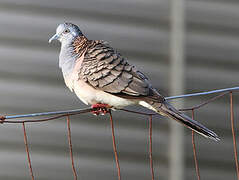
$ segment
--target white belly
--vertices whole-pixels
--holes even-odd
[[[74,91],[79,98],[86,104],[93,104],[102,103],[107,104],[116,108],[121,108],[130,105],[136,104],[137,102],[135,101],[122,98],[115,96],[100,90],[97,90],[82,81],[75,81],[74,84]]]
[[[111,106],[116,108],[120,108],[138,103],[138,101],[125,99],[126,98],[121,98],[110,94],[100,90],[97,90],[92,87],[83,81],[77,80],[73,77],[69,78],[65,78],[65,82],[67,86],[70,90],[75,92],[75,93],[81,101],[88,105],[91,104],[89,105],[100,103],[107,104]]]

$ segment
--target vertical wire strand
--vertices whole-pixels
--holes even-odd
[[[154,171],[153,162],[152,147],[152,115],[149,115],[149,156],[150,162],[151,174],[152,180],[154,180]]]
[[[198,163],[197,155],[196,150],[195,139],[194,135],[194,131],[192,131],[192,141],[193,153],[194,157],[195,169],[196,171],[197,179],[200,180],[200,173]],[[192,109],[192,118],[194,121],[194,109]]]
[[[113,149],[114,151],[115,158],[118,174],[118,180],[121,180],[121,176],[120,167],[118,156],[116,144],[115,140],[114,127],[112,115],[111,110],[109,110],[110,120],[112,132]]]
[[[231,126],[233,141],[233,145],[234,155],[236,167],[237,179],[239,180],[239,173],[238,158],[237,149],[236,140],[235,133],[234,120],[234,116],[233,101],[233,96],[231,91],[230,94],[230,112]]]
[[[26,131],[25,124],[26,123],[22,123],[22,125],[24,136],[24,141],[26,153],[27,153],[28,165],[30,173],[31,179],[34,180],[34,177],[32,167],[30,156],[28,144]]]
[[[73,154],[72,142],[71,138],[72,140],[71,135],[71,130],[70,123],[70,119],[69,114],[67,117],[66,115],[67,121],[68,137],[69,152],[71,160],[72,169],[74,178],[74,180],[77,180],[77,175],[75,167],[74,159]]]

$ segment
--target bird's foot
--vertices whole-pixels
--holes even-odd
[[[99,104],[94,104],[90,107],[94,110],[90,111],[95,115],[104,115],[108,113],[109,113],[111,106],[107,105],[109,104],[105,104],[97,103]]]
[[[3,124],[6,118],[5,116],[0,116],[0,124]]]

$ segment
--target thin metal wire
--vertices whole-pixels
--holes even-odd
[[[149,152],[150,166],[151,172],[152,180],[154,180],[154,171],[153,162],[152,147],[152,115],[149,115]]]
[[[122,111],[138,114],[143,115],[149,116],[148,115],[150,116],[157,115],[157,113],[146,113],[132,110],[124,109],[118,109]]]
[[[72,169],[74,178],[74,180],[77,180],[77,175],[75,167],[73,152],[72,144],[71,131],[70,123],[70,119],[69,115],[66,116],[67,122],[68,138],[69,152],[71,160]]]
[[[117,168],[118,176],[118,180],[121,180],[121,174],[119,161],[118,156],[116,144],[114,130],[114,125],[112,115],[111,110],[109,110],[110,120],[112,132],[113,149],[114,151],[115,159]]]
[[[92,111],[95,110],[90,108],[86,110],[89,110],[87,111],[86,112],[84,108],[83,110],[85,111],[74,113],[69,113],[57,116],[50,117],[50,118],[37,119],[33,119],[17,120],[4,120],[4,119],[0,122],[1,124],[6,123],[21,123],[25,122],[23,123],[39,122],[49,121],[58,119],[62,117],[69,116],[77,115],[87,113]]]
[[[1,123],[6,121],[3,121],[7,119],[25,118],[32,117],[43,116],[56,115],[65,114],[63,115],[72,114],[79,114],[83,113],[90,112],[94,109],[90,108],[87,108],[85,109],[80,109],[72,110],[62,111],[44,112],[38,113],[26,114],[18,115],[2,116],[0,117]],[[196,93],[188,94],[181,95],[175,96],[166,97],[165,99],[169,100],[181,98],[190,97],[206,95],[211,94],[219,93],[223,92],[227,92],[239,90],[239,87],[232,87],[234,88],[229,88],[221,89],[210,91]]]
[[[28,144],[26,131],[25,124],[23,121],[22,125],[24,136],[24,141],[26,153],[27,153],[28,165],[30,173],[31,179],[34,180],[34,177],[32,167],[30,156]]]
[[[200,175],[198,163],[196,150],[195,139],[194,135],[194,131],[192,131],[192,141],[193,151],[194,159],[195,167],[197,178],[199,180],[200,180]],[[194,108],[192,111],[192,118],[194,121]]]
[[[165,98],[168,100],[182,98],[190,97],[199,96],[212,94],[224,92],[236,91],[239,90],[239,87],[231,87],[233,88],[228,88],[215,90],[202,92],[189,94],[175,96],[167,97]]]
[[[233,96],[231,91],[230,93],[230,114],[232,134],[233,139],[233,143],[234,155],[236,167],[237,179],[239,180],[239,171],[238,160],[237,147],[236,142],[234,122],[234,116],[233,101]]]
[[[90,112],[95,109],[91,108],[86,108],[84,109],[78,109],[72,110],[60,111],[46,112],[36,113],[28,114],[16,115],[6,116],[5,115],[4,120],[7,119],[25,118],[33,117],[42,116],[56,115],[60,115],[61,114],[65,115],[72,114],[70,115],[77,114],[78,114]]]
[[[77,178],[76,170],[75,170],[73,157],[71,137],[70,123],[69,116],[74,115],[91,112],[96,109],[92,108],[87,108],[85,109],[80,109],[64,111],[46,112],[39,113],[27,114],[8,116],[0,116],[0,123],[22,123],[23,127],[24,137],[25,146],[28,160],[28,164],[30,173],[32,180],[34,180],[28,145],[26,131],[25,127],[25,123],[32,122],[41,122],[53,120],[63,117],[67,116],[68,133],[68,137],[70,153],[72,163],[72,167],[74,175],[74,179],[76,180]],[[230,93],[230,99],[231,117],[231,121],[233,140],[233,144],[234,150],[237,175],[238,180],[239,180],[239,174],[238,161],[236,143],[235,133],[234,126],[234,119],[232,91],[235,90],[239,90],[239,87],[235,87],[233,88],[229,88],[210,91],[198,93],[167,97],[166,99],[174,99],[188,97],[198,96],[211,94],[225,92],[206,101],[191,108],[180,109],[186,111],[191,109],[194,114],[193,110],[200,108],[205,105],[225,95],[226,94]],[[157,114],[155,113],[146,113],[129,110],[120,109],[127,112],[135,113],[143,115],[147,115],[150,116],[149,134],[150,148],[150,163],[152,179],[154,179],[154,173],[152,155],[152,116]],[[112,116],[111,111],[109,111],[112,131],[113,148],[114,150],[116,164],[118,172],[118,179],[120,180],[121,178],[120,168],[116,146],[114,131],[113,119]],[[192,141],[194,153],[194,158],[196,171],[198,180],[200,180],[199,168],[197,159],[196,152],[194,137],[194,132],[192,132]],[[30,118],[41,116],[48,116],[59,115],[52,117],[43,119],[17,120],[19,121],[10,120],[6,120],[9,119],[23,118],[32,117]]]
[[[137,114],[149,116],[149,153],[150,167],[152,180],[154,180],[154,171],[153,162],[152,147],[152,116],[157,115],[156,113],[147,113],[136,111],[124,109],[119,109],[123,111]]]
[[[223,93],[218,95],[212,98],[211,98],[208,100],[198,105],[188,108],[179,109],[179,111],[185,111],[198,109],[208,104],[213,101],[215,101],[215,100],[220,98],[224,96],[229,93],[231,92],[225,92]]]
[[[12,120],[5,120],[1,123],[13,123],[11,124],[20,123],[27,123],[42,122],[49,121],[58,119],[62,117],[64,117],[68,115],[71,115],[69,114],[65,115],[61,115],[48,118],[40,119],[33,119],[27,120],[29,119],[25,120],[14,120],[16,121]]]

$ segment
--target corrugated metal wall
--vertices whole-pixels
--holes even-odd
[[[155,86],[160,89],[163,94],[167,95],[169,82],[169,20],[170,2],[166,0],[123,0],[119,1],[105,0],[87,0],[82,1],[44,0],[39,1],[23,0],[0,0],[0,105],[1,113],[13,114],[71,109],[85,107],[64,85],[61,73],[58,67],[58,60],[59,44],[49,45],[47,40],[55,31],[56,26],[61,22],[70,21],[79,25],[84,33],[91,39],[103,39],[108,41],[133,63],[143,70],[150,78]],[[187,0],[186,5],[186,56],[187,60],[186,73],[186,89],[188,93],[219,88],[229,87],[238,85],[239,48],[239,3],[234,0]],[[77,163],[80,167],[80,179],[116,179],[117,173],[112,159],[113,157],[110,126],[105,117],[95,117],[91,115],[76,116],[72,121],[73,145]],[[231,179],[235,178],[235,172],[232,148],[232,141],[230,132],[228,99],[224,98],[205,107],[195,114],[197,119],[216,131],[222,138],[222,142],[216,143],[201,137],[197,137],[200,168],[202,179],[218,180]],[[65,120],[27,125],[33,168],[36,178],[40,180],[57,179],[71,179],[72,175],[68,153]],[[122,173],[122,179],[150,179],[150,175],[147,151],[147,123],[145,117],[137,116],[120,112],[115,112],[114,116]],[[29,178],[23,141],[23,136],[20,125],[0,125],[0,180],[20,180]],[[154,153],[156,177],[160,179],[168,179],[168,150],[169,130],[168,121],[158,116],[154,121]],[[189,130],[185,130],[186,164],[185,179],[194,179],[195,177]],[[185,107],[204,101],[206,97],[188,99]],[[234,101],[238,102],[238,95]]]

